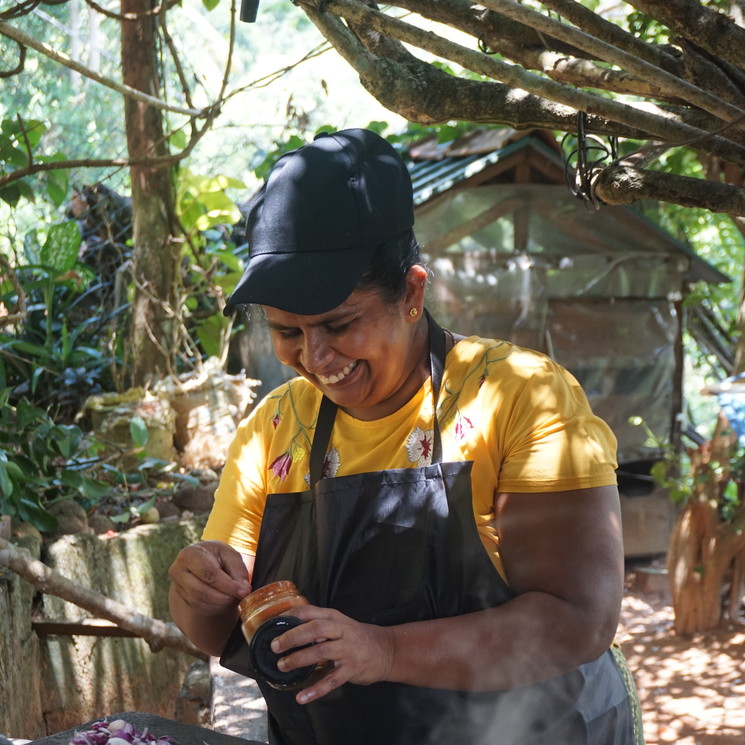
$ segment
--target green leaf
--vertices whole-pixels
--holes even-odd
[[[87,498],[97,501],[111,494],[111,487],[104,482],[93,479],[83,474],[80,486],[78,488],[81,494]]]
[[[70,221],[52,226],[49,231],[47,239],[41,251],[40,260],[42,264],[55,270],[58,275],[70,270],[77,261],[78,250],[82,239],[76,222]]]
[[[14,490],[12,481],[7,471],[8,456],[3,450],[0,450],[0,490],[6,497],[10,497],[13,493]]]
[[[30,264],[38,264],[41,250],[41,247],[36,229],[31,229],[24,237],[23,243],[24,247],[24,251],[26,258]]]
[[[240,259],[232,251],[222,250],[213,254],[219,258],[225,267],[237,272],[243,272],[243,265]]]
[[[80,279],[83,285],[87,286],[95,282],[98,278],[94,270],[81,262],[76,261],[72,268],[72,270]]]
[[[21,519],[32,524],[35,527],[42,532],[54,530],[58,524],[57,518],[40,505],[27,499],[21,499],[18,504],[18,514]]]
[[[65,458],[70,459],[78,452],[80,444],[83,438],[83,433],[81,429],[75,425],[57,425],[54,430],[54,440],[59,453]]]
[[[23,149],[10,145],[5,147],[0,154],[0,159],[18,168],[23,168],[28,166],[29,162],[28,154]]]
[[[16,120],[16,129],[24,146],[27,140],[32,150],[38,145],[47,128],[43,121],[31,119],[23,122],[23,126]]]
[[[148,441],[149,437],[147,426],[143,418],[139,416],[133,416],[129,424],[130,435],[136,447],[145,447]]]
[[[151,469],[162,469],[168,466],[169,462],[165,460],[159,458],[153,457],[146,457],[138,466],[138,471],[143,471]]]
[[[175,472],[171,474],[172,478],[182,481],[195,488],[199,486],[200,482],[196,477],[183,473]]]
[[[64,202],[67,195],[67,187],[62,187],[53,181],[49,180],[46,184],[46,192],[53,204],[58,207]]]
[[[20,181],[16,181],[4,187],[0,188],[0,199],[5,202],[11,207],[16,207],[21,198]]]
[[[61,482],[66,486],[79,492],[82,496],[96,501],[110,494],[112,489],[108,484],[95,480],[76,470],[70,469],[64,469],[60,475]]]
[[[109,516],[110,520],[115,523],[125,523],[130,521],[131,517],[130,513],[121,513],[123,514]]]
[[[136,510],[140,515],[149,509],[155,505],[156,495],[154,495],[138,506],[137,505]]]
[[[221,331],[228,321],[222,314],[214,314],[199,324],[196,330],[196,334],[201,347],[207,356],[212,357],[218,357],[221,351],[220,344]]]
[[[39,381],[45,371],[45,368],[41,366],[35,368],[32,374],[31,379],[31,392],[35,393],[37,389]]]
[[[169,137],[169,144],[177,150],[183,150],[187,146],[188,140],[186,133],[181,129],[173,132]],[[215,0],[213,7],[217,5],[218,0]],[[205,6],[207,6],[207,2],[205,2]],[[213,9],[208,7],[208,10]]]
[[[29,403],[26,399],[22,399],[18,404],[17,409],[17,428],[22,431],[26,429],[32,424],[44,423],[47,419],[47,415],[44,410]]]

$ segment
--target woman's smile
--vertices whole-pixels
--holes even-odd
[[[334,385],[339,383],[350,375],[356,368],[360,360],[356,360],[353,362],[348,364],[339,372],[326,376],[317,372],[316,376],[323,385]]]

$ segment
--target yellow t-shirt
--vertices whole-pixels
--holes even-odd
[[[502,572],[495,526],[494,497],[499,492],[550,492],[616,484],[616,439],[606,424],[592,413],[584,393],[572,375],[544,355],[501,341],[472,337],[459,341],[447,355],[438,409],[444,461],[472,461],[473,510],[480,536],[495,566]],[[321,393],[303,378],[295,378],[267,395],[239,428],[230,449],[203,538],[222,540],[243,553],[255,554],[267,494],[303,491],[308,488],[310,451]],[[338,410],[322,474],[333,477],[380,470],[422,466],[430,463],[433,425],[431,381],[427,380],[414,397],[398,411],[381,419],[364,422]]]

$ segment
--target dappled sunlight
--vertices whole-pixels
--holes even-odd
[[[637,683],[642,707],[646,745],[661,745],[669,742],[684,745],[742,745],[745,728],[745,627],[742,623],[732,624],[711,634],[696,634],[689,637],[676,636],[673,630],[673,610],[667,600],[655,594],[646,595],[627,589],[624,599],[617,641],[621,644]]]

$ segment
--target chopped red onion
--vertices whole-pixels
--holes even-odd
[[[156,736],[145,727],[142,732],[137,732],[132,724],[120,719],[110,722],[103,720],[93,723],[90,729],[84,732],[76,731],[70,741],[68,745],[179,745],[171,736]]]

